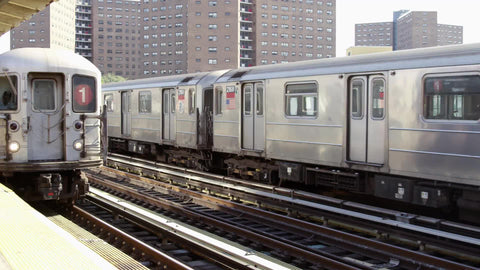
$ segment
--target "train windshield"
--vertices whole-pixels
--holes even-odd
[[[9,76],[9,79],[5,76],[0,76],[0,111],[7,111],[16,110],[17,108],[17,97],[16,93],[17,85],[17,77],[15,76]],[[12,88],[13,85],[13,90]]]

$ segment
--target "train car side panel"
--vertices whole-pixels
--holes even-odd
[[[103,94],[103,99],[106,106],[108,123],[108,127],[107,132],[109,137],[117,138],[121,137],[121,99],[120,92],[116,91],[104,91]]]
[[[274,159],[328,165],[340,166],[343,159],[343,129],[345,125],[345,109],[337,104],[345,104],[344,81],[337,75],[327,75],[329,76],[301,77],[269,80],[266,87],[267,95],[266,114],[267,118],[266,127],[267,157]]]
[[[156,143],[160,141],[162,129],[161,128],[161,112],[162,114],[161,106],[151,106],[154,104],[160,104],[161,100],[161,91],[156,88],[147,88],[141,89],[133,90],[130,96],[131,100],[131,105],[130,109],[131,117],[131,138],[135,138],[135,140]]]
[[[226,153],[240,153],[240,116],[241,100],[240,91],[238,85],[234,83],[230,83],[214,84],[214,102],[213,131],[214,129],[213,138],[213,150]]]
[[[190,86],[182,86],[177,89],[177,94],[178,98],[176,124],[177,127],[176,132],[176,142],[179,147],[184,147],[193,149],[197,149],[197,130],[198,112],[196,102],[197,98],[197,87],[194,85]]]
[[[389,150],[391,158],[390,164],[393,173],[418,177],[448,181],[454,183],[471,184],[478,185],[479,178],[478,171],[480,167],[480,145],[476,142],[480,141],[480,126],[478,120],[480,116],[480,91],[477,85],[480,81],[480,74],[478,66],[455,67],[398,71],[392,78],[392,95],[389,133],[391,138]]]

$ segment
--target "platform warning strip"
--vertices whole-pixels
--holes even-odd
[[[125,269],[142,269],[142,265],[98,238],[82,229],[76,228],[76,225],[60,216],[54,216],[47,218],[27,204],[12,191],[0,184],[0,269],[119,269],[123,265]]]

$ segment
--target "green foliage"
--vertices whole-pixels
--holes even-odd
[[[127,79],[121,76],[115,75],[111,73],[109,73],[102,76],[102,84],[105,84],[115,82],[122,82],[127,80]]]

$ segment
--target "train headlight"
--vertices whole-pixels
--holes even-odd
[[[79,131],[80,130],[83,128],[83,124],[82,122],[77,120],[77,121],[74,122],[74,126],[75,130]]]
[[[8,149],[10,153],[15,153],[19,151],[20,147],[19,143],[14,141],[13,141],[8,144]]]
[[[9,129],[11,132],[15,132],[19,130],[20,126],[18,122],[14,121],[9,121],[8,125]]]
[[[80,140],[76,140],[75,142],[74,140],[73,147],[74,149],[78,151],[82,150],[83,146],[83,142]]]

